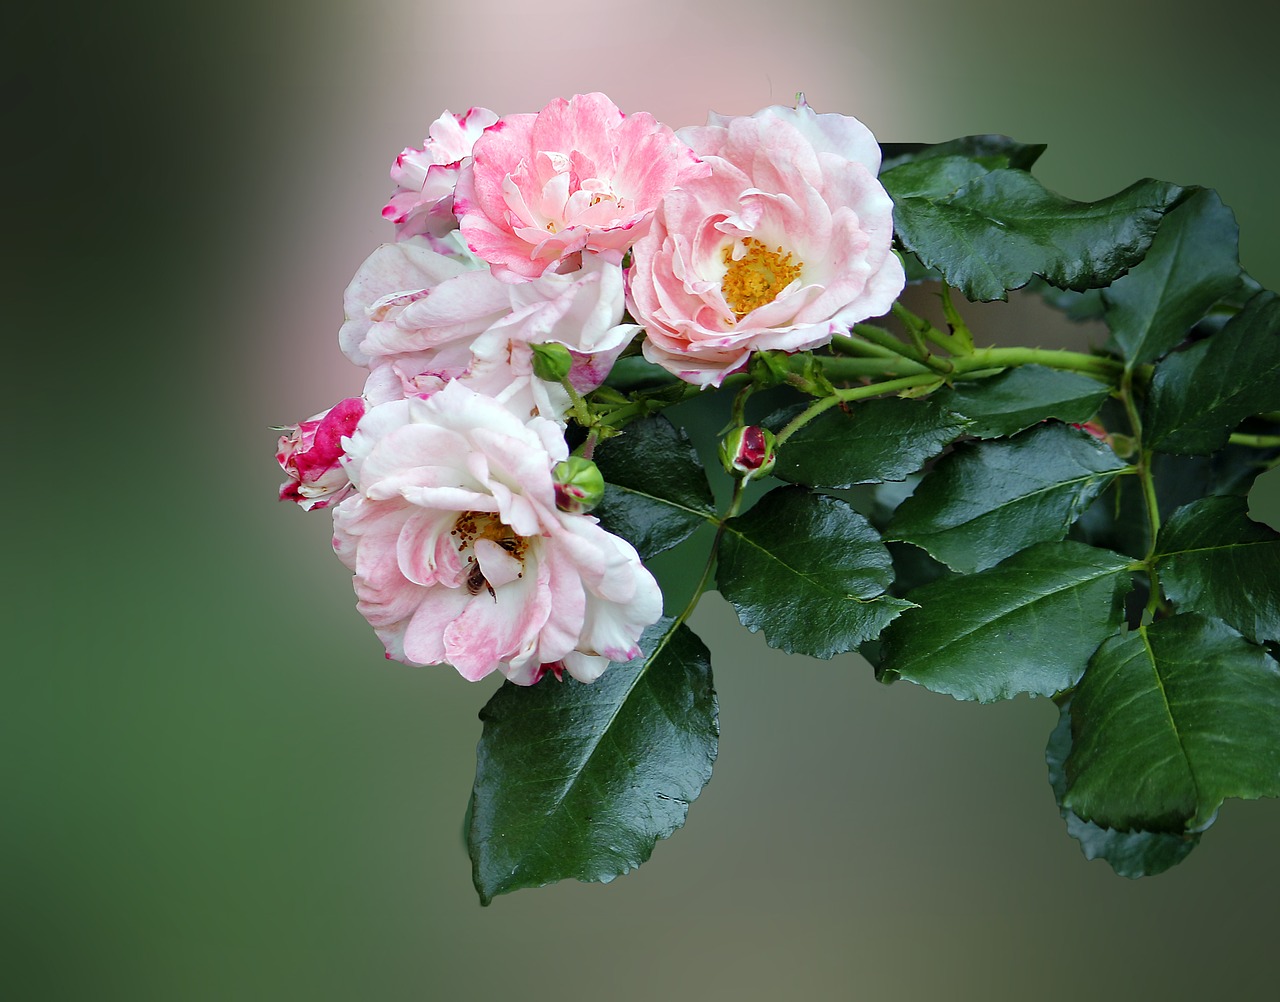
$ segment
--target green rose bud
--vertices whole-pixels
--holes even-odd
[[[747,480],[766,475],[773,469],[776,461],[776,440],[773,432],[758,426],[747,426],[736,429],[720,443],[719,452],[724,469],[734,476]]]
[[[559,510],[577,514],[589,512],[596,507],[603,498],[605,486],[602,474],[593,462],[578,456],[572,456],[556,466],[553,471],[556,503]]]
[[[558,383],[568,375],[572,367],[573,361],[572,355],[564,345],[552,342],[532,344],[533,362],[533,369],[536,376],[546,381]]]

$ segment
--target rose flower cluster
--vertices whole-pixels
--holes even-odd
[[[760,350],[802,351],[820,346],[858,321],[887,312],[905,284],[900,260],[891,252],[892,204],[877,180],[880,150],[869,130],[851,117],[773,106],[746,118],[712,115],[707,125],[674,132],[645,113],[624,114],[603,94],[553,101],[538,113],[500,116],[479,107],[434,121],[422,148],[404,149],[390,171],[396,188],[383,212],[395,235],[364,262],[346,290],[339,347],[366,375],[362,392],[286,430],[276,456],[288,477],[279,497],[333,513],[335,553],[353,571],[357,605],[393,659],[412,664],[447,664],[472,681],[497,671],[517,684],[532,684],[549,672],[591,682],[612,662],[637,657],[637,639],[662,612],[661,591],[628,542],[604,530],[582,504],[583,457],[570,457],[564,434],[575,397],[601,386],[619,355],[638,339],[645,359],[698,386],[716,387]],[[540,362],[548,344],[565,363],[563,379]]]

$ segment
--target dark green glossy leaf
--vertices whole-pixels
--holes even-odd
[[[1164,592],[1182,611],[1194,611],[1222,619],[1254,642],[1280,641],[1280,533],[1249,518],[1247,500],[1240,496],[1204,498],[1180,508],[1163,527],[1158,539],[1159,575]]]
[[[1064,763],[1071,749],[1071,726],[1069,705],[1062,706],[1059,722],[1050,736],[1046,750],[1046,759],[1051,784],[1069,834],[1078,841],[1086,858],[1090,860],[1101,858],[1107,861],[1118,875],[1128,878],[1137,878],[1161,873],[1182,861],[1199,843],[1200,833],[1123,832],[1105,828],[1083,820],[1061,804],[1067,789]]]
[[[1085,422],[1092,418],[1110,393],[1110,387],[1081,374],[1032,365],[1012,369],[991,378],[958,383],[952,388],[942,390],[933,397],[944,407],[971,419],[973,423],[965,430],[967,435],[982,438],[1010,436],[1048,418],[1077,423]]]
[[[891,558],[874,527],[844,501],[795,487],[783,487],[770,492],[745,514],[727,521],[717,569],[717,589],[735,608],[741,622],[753,631],[764,630],[770,646],[823,659],[854,650],[912,604],[883,594],[892,579]]]
[[[967,429],[965,419],[945,409],[932,399],[921,400],[891,398],[858,402],[846,411],[834,406],[791,436],[778,451],[773,475],[788,482],[826,488],[846,488],[858,484],[903,480]]]
[[[1108,447],[1087,433],[1054,421],[1037,426],[1010,439],[963,444],[941,459],[911,496],[896,511],[886,536],[916,544],[953,569],[966,573],[981,570],[1034,543],[1062,539],[1071,525],[1118,472],[1127,468]]]
[[[612,665],[589,686],[568,678],[561,684],[550,675],[529,689],[505,683],[479,714],[485,726],[479,745],[469,833],[474,882],[484,905],[499,894],[569,878],[606,882],[648,860],[657,839],[666,838],[684,824],[688,809],[710,777],[718,742],[717,704],[706,646],[686,627],[665,618],[647,629],[641,639],[642,655],[629,663]]]
[[[628,424],[621,435],[600,442],[592,456],[607,482],[604,499],[594,512],[606,529],[630,541],[644,560],[679,544],[715,514],[714,500],[701,461],[683,430],[675,428],[665,417],[659,416]]]
[[[981,573],[945,578],[909,593],[919,608],[908,612],[887,628],[882,637],[880,676],[884,681],[902,678],[956,698],[989,702],[1025,692],[1049,696],[1075,684],[1098,645],[1119,627],[1123,597],[1131,585],[1130,560],[1121,555],[1069,541],[1036,545]]]
[[[1246,494],[1268,460],[1280,454],[1280,450],[1263,450],[1240,446],[1229,446],[1209,456],[1180,456],[1172,454],[1154,454],[1152,461],[1152,473],[1162,520],[1167,520],[1178,507],[1207,495]],[[1144,557],[1150,547],[1149,526],[1141,485],[1137,478],[1119,477],[1099,496],[1073,528],[1072,536],[1096,546],[1118,550],[1138,558]]]
[[[1194,614],[1181,614],[1108,641],[1096,654],[1074,694],[1072,704],[1073,747],[1065,765],[1069,788],[1063,804],[1086,821],[1123,831],[1199,831],[1212,822],[1225,797],[1254,798],[1280,795],[1280,665],[1221,621]]]
[[[1233,214],[1212,190],[1198,189],[1165,216],[1144,259],[1102,293],[1114,344],[1131,365],[1152,361],[1180,343],[1191,329],[1216,303],[1234,293],[1240,284],[1241,271],[1238,259],[1238,228]]]
[[[953,195],[957,189],[1003,165],[980,162],[967,157],[952,155],[907,162],[881,173],[880,181],[895,202],[910,198],[942,199]]]
[[[1210,454],[1226,443],[1231,433],[1245,418],[1258,413],[1280,410],[1280,298],[1269,291],[1254,296],[1218,333],[1162,360],[1156,367],[1144,418],[1145,440],[1148,445],[1165,452]]]
[[[982,160],[998,160],[1000,165],[1029,170],[1047,148],[1044,144],[1023,144],[1003,135],[991,135],[967,136],[936,144],[912,143],[881,143],[882,157],[881,174],[904,163],[947,156],[959,156]]]
[[[1108,285],[1142,259],[1163,214],[1175,204],[1183,192],[1177,186],[1148,179],[1092,204],[1073,201],[1046,190],[1028,172],[1012,169],[992,170],[946,194],[941,193],[960,170],[945,157],[913,164],[910,182],[904,188],[939,194],[897,195],[892,187],[894,170],[882,177],[895,202],[895,231],[902,244],[917,255],[925,266],[935,268],[971,301],[1005,300],[1008,290],[1022,288],[1037,274],[1059,288],[1080,290]],[[920,174],[931,164],[940,176],[932,189]]]

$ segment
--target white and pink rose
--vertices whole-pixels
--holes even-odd
[[[567,672],[584,683],[594,680],[610,663],[636,657],[641,631],[661,615],[661,593],[630,544],[602,529],[593,517],[558,510],[552,469],[568,455],[559,424],[543,418],[522,421],[493,400],[453,381],[431,397],[393,401],[370,410],[350,440],[343,464],[357,492],[334,510],[334,551],[353,572],[359,610],[382,640],[389,658],[420,665],[450,664],[464,677],[475,681],[497,671],[518,684],[533,684],[547,671]]]
[[[568,379],[579,393],[599,386],[615,359],[641,328],[624,322],[624,281],[621,266],[593,254],[583,254],[578,268],[566,274],[549,273],[518,286],[502,282],[471,255],[442,253],[423,237],[380,246],[362,266],[348,288],[344,302],[347,319],[339,334],[340,345],[350,360],[371,370],[364,394],[371,404],[433,392],[451,380],[460,380],[479,391],[506,401],[517,414],[559,418],[570,406],[564,387],[535,378],[531,345],[549,342],[563,344],[575,357]]]
[[[905,285],[903,266],[892,250],[892,202],[876,178],[880,150],[864,126],[847,116],[817,115],[803,103],[797,109],[769,108],[751,117],[713,117],[710,125],[680,131],[710,170],[709,176],[686,182],[664,198],[648,232],[634,247],[628,301],[632,313],[645,329],[644,357],[692,383],[718,386],[727,375],[745,366],[754,350],[802,351],[820,346],[855,323],[887,312]]]
[[[382,212],[383,217],[395,224],[396,240],[422,234],[440,238],[458,227],[453,210],[453,196],[462,161],[469,156],[476,140],[485,129],[498,121],[498,116],[489,109],[474,107],[463,114],[455,115],[446,110],[430,127],[422,148],[406,148],[398,155],[390,173],[396,188]]]

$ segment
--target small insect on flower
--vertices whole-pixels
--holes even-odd
[[[478,594],[482,586],[486,588],[491,596],[496,600],[496,592],[486,579],[478,561],[473,557],[471,561],[471,567],[466,582],[468,592],[472,595]]]

